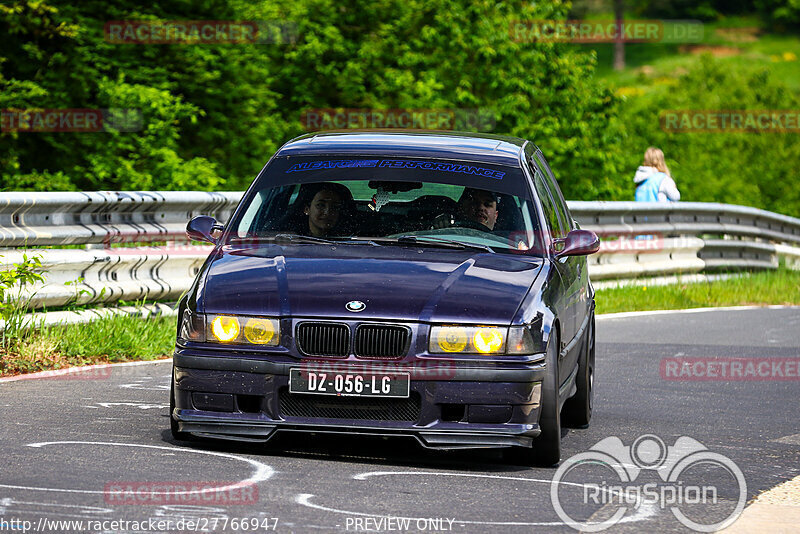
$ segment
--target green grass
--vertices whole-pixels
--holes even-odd
[[[158,359],[171,356],[175,345],[176,318],[162,318],[146,319],[125,315],[108,317],[90,324],[49,327],[37,332],[30,331],[12,339],[6,349],[0,348],[0,376],[93,364]]]
[[[4,376],[91,364],[160,359],[172,355],[175,341],[176,318],[145,319],[124,315],[111,317],[86,325],[72,325],[46,328],[40,331],[24,333],[13,339],[6,349],[0,348],[0,375]],[[665,286],[639,286],[597,290],[597,313],[742,305],[800,304],[800,271],[781,270],[746,274],[732,279],[697,283],[681,283]]]
[[[800,37],[795,35],[767,33],[758,17],[731,17],[720,21],[704,24],[703,40],[699,43],[671,44],[647,43],[629,43],[625,45],[626,69],[619,72],[612,70],[614,45],[609,43],[574,45],[585,50],[594,49],[597,54],[597,76],[616,88],[624,87],[644,89],[665,78],[673,78],[684,72],[699,60],[699,56],[689,51],[699,45],[724,54],[726,50],[730,52],[738,50],[738,54],[717,56],[721,62],[730,64],[733,68],[759,65],[767,68],[793,90],[800,91]],[[608,21],[614,18],[609,14],[591,17]],[[749,29],[758,29],[756,34],[749,33]]]
[[[772,272],[758,272],[724,280],[694,283],[681,283],[664,286],[634,286],[597,290],[596,299],[597,313],[608,313],[668,309],[678,309],[746,305],[764,305],[781,304],[800,305],[800,271],[782,269]]]

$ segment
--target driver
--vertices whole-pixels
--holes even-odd
[[[494,229],[499,213],[497,209],[499,200],[497,194],[492,192],[468,187],[463,192],[458,202],[458,216],[462,218],[477,222],[485,226],[490,230]]]

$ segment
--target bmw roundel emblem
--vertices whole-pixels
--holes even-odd
[[[347,303],[345,306],[348,311],[355,312],[361,312],[366,308],[366,304],[363,302],[354,300]]]

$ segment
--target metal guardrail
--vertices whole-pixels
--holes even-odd
[[[726,204],[681,202],[677,203],[597,202],[574,201],[569,203],[572,214],[582,227],[597,232],[603,239],[600,253],[589,257],[591,278],[626,278],[642,274],[653,275],[744,269],[776,269],[782,259],[791,268],[800,268],[800,219],[755,208]],[[625,264],[612,270],[604,264]]]
[[[720,235],[759,239],[788,244],[800,244],[800,219],[755,208],[728,204],[684,202],[672,203],[597,202],[573,201],[568,203],[573,215],[583,227],[605,234],[658,234],[670,236],[685,235]]]
[[[188,220],[197,215],[209,215],[226,222],[242,196],[242,192],[219,192],[177,191],[157,192],[76,192],[58,193],[20,192],[0,193],[0,247],[35,247],[53,245],[116,243],[120,242],[143,243],[174,239],[185,240],[185,227]]]
[[[22,262],[24,253],[30,256],[34,253],[40,257],[46,282],[34,284],[25,295],[31,309],[51,308],[68,305],[108,304],[120,301],[155,300],[176,300],[188,289],[213,246],[183,246],[120,248],[82,250],[78,249],[42,249],[24,252],[20,250],[0,251],[0,269],[4,264],[11,265]]]
[[[49,308],[72,304],[107,304],[125,300],[175,299],[188,288],[211,248],[186,244],[185,225],[195,215],[210,215],[222,222],[227,221],[241,197],[241,192],[208,193],[191,191],[175,192],[0,193],[0,248],[0,268],[21,261],[23,252],[19,247],[26,247],[28,255],[39,254],[47,281],[32,287],[29,294],[33,309]],[[791,267],[800,269],[800,219],[749,207],[711,203],[685,203],[585,202],[568,202],[573,215],[582,227],[596,231],[603,239],[600,252],[589,257],[589,268],[592,279],[607,280],[736,269],[775,269],[782,258]],[[160,247],[109,247],[114,243],[150,243],[163,241],[176,242]],[[38,246],[86,245],[86,249],[42,249]]]

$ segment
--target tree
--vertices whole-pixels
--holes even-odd
[[[305,130],[300,118],[306,108],[347,108],[481,109],[495,121],[492,131],[532,138],[546,151],[566,192],[573,198],[612,198],[622,190],[616,181],[621,157],[613,148],[623,133],[615,115],[615,96],[591,78],[596,64],[593,55],[563,44],[521,39],[513,32],[515,22],[566,18],[566,4],[514,0],[498,4],[488,0],[303,0],[285,3],[237,0],[167,0],[146,5],[129,0],[110,3],[99,0],[17,0],[0,11],[0,37],[5,60],[0,66],[3,106],[26,108],[132,108],[142,111],[142,131],[75,134],[3,132],[0,150],[4,187],[53,188],[104,189],[244,189],[278,146]],[[231,45],[150,45],[114,44],[104,39],[103,26],[109,20],[267,20],[295,27],[296,43]]]
[[[614,0],[614,14],[616,27],[618,28],[614,51],[614,69],[618,71],[624,70],[625,66],[625,52],[623,34],[622,30],[624,22],[624,0]]]

